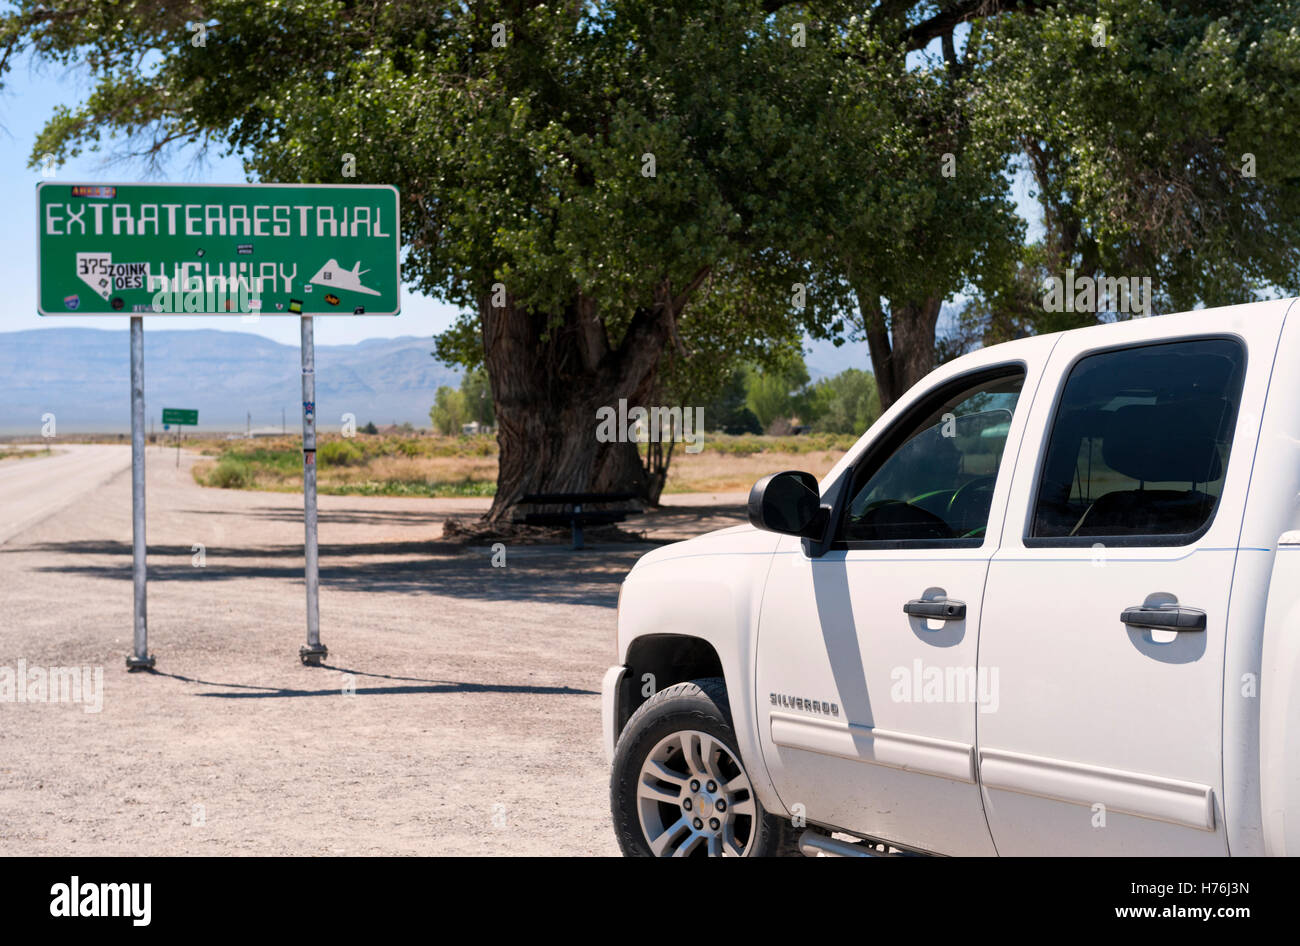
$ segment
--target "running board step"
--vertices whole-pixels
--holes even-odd
[[[798,845],[801,853],[810,857],[819,854],[841,857],[893,857],[908,856],[902,853],[882,852],[877,850],[866,841],[852,842],[843,841],[826,835],[812,829],[806,829],[799,838]]]

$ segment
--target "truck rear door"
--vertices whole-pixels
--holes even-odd
[[[1056,346],[1028,421],[1001,542],[990,563],[980,634],[979,673],[998,681],[997,711],[978,716],[977,753],[981,788],[994,845],[1002,855],[1225,854],[1221,748],[1225,634],[1247,486],[1281,320],[1281,310],[1240,307],[1166,320],[1150,319],[1067,334]]]

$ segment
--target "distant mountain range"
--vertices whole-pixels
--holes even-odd
[[[211,330],[154,330],[145,332],[146,418],[160,432],[162,407],[199,410],[199,432],[244,430],[250,419],[254,428],[280,427],[282,412],[289,432],[301,430],[301,374],[299,348],[248,333]],[[0,434],[40,433],[42,414],[55,413],[59,434],[129,431],[129,332],[81,328],[49,328],[0,334]],[[317,416],[321,429],[339,428],[342,413],[353,413],[359,426],[371,420],[378,425],[409,423],[426,429],[437,386],[459,384],[460,372],[432,358],[433,339],[409,337],[372,339],[354,345],[316,346]]]
[[[242,431],[251,423],[253,429],[279,427],[283,410],[287,431],[301,430],[301,382],[299,349],[255,334],[213,330],[150,330],[145,326],[146,419],[159,432],[163,407],[199,410],[199,432]],[[129,432],[129,343],[127,331],[58,327],[0,334],[0,435],[39,434],[42,414],[55,413],[59,434]],[[371,339],[352,345],[316,346],[317,413],[321,429],[338,428],[343,413],[354,413],[357,423],[429,425],[429,410],[439,385],[458,386],[461,373],[432,358],[433,339],[408,336],[391,339]],[[812,380],[838,373],[848,367],[871,368],[864,342],[842,345],[806,340],[806,358]]]

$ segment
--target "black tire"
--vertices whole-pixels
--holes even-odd
[[[628,722],[618,740],[611,775],[611,808],[617,840],[624,856],[654,856],[641,819],[638,790],[642,769],[652,751],[673,734],[693,731],[706,734],[719,742],[733,758],[725,763],[741,768],[753,780],[738,751],[724,682],[719,678],[707,678],[676,684],[657,693],[640,706]],[[796,831],[789,821],[766,811],[751,791],[754,815],[734,817],[738,831],[744,831],[745,857],[799,856]],[[708,856],[705,844],[698,844],[690,856]],[[663,803],[664,819],[674,810],[671,804]]]

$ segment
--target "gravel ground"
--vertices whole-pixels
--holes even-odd
[[[490,550],[441,542],[442,524],[449,517],[473,518],[487,500],[321,497],[321,629],[330,653],[323,668],[301,667],[296,650],[305,640],[300,495],[205,489],[194,484],[187,469],[198,457],[155,446],[148,453],[149,633],[158,672],[127,674],[123,663],[131,642],[129,447],[63,447],[50,458],[11,461],[23,472],[0,471],[0,665],[102,669],[102,703],[0,702],[0,854],[315,854],[616,855],[608,811],[607,774],[599,733],[599,681],[613,657],[617,584],[648,544],[611,543],[576,552],[555,545],[507,549],[506,568],[492,568]],[[743,495],[668,496],[666,509],[628,525],[658,542],[740,521]]]

